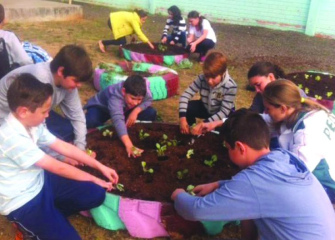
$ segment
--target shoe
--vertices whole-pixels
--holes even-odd
[[[101,52],[105,53],[106,51],[105,52],[105,47],[101,40],[98,42],[99,47],[101,51]]]

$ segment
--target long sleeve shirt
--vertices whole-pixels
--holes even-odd
[[[83,107],[86,109],[92,107],[97,107],[105,111],[105,112],[109,112],[113,124],[119,137],[121,137],[124,135],[128,135],[127,129],[125,121],[125,112],[131,110],[127,106],[124,96],[122,93],[123,83],[125,82],[122,82],[109,86],[105,89],[97,94],[95,96],[88,100],[87,104]],[[136,106],[144,110],[151,105],[152,101],[152,96],[147,84],[147,92],[140,104]]]
[[[48,83],[52,85],[53,89],[52,104],[52,108],[59,106],[64,114],[66,118],[70,120],[72,125],[74,129],[74,136],[75,134],[74,144],[81,149],[84,150],[86,146],[86,133],[87,133],[85,116],[83,111],[78,91],[77,89],[69,90],[59,87],[55,86],[53,75],[50,68],[50,63],[44,63],[33,64],[21,67],[14,70],[9,73],[3,77],[0,81],[0,125],[4,120],[4,118],[10,113],[9,108],[7,100],[7,92],[10,85],[14,80],[13,76],[23,73],[29,73],[36,77],[40,81],[44,83]]]
[[[233,79],[230,76],[227,70],[225,76],[219,84],[213,88],[210,87],[207,82],[204,75],[199,75],[195,81],[187,88],[181,96],[179,102],[179,117],[186,117],[187,107],[190,100],[196,93],[200,93],[201,100],[208,112],[211,116],[204,121],[212,121],[221,120],[224,118],[228,117],[229,114],[234,107],[234,102],[236,95],[237,90],[237,86]]]
[[[166,24],[163,31],[163,37],[168,35],[168,32],[171,27],[172,29],[172,30],[171,34],[175,42],[179,42],[180,37],[183,32],[186,32],[186,23],[184,18],[181,18],[178,22],[178,24],[175,24],[173,20],[169,18],[168,20],[167,18]]]

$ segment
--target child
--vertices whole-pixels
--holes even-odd
[[[203,67],[203,74],[198,76],[198,77],[185,91],[181,96],[179,102],[179,108],[180,128],[182,133],[186,134],[190,134],[190,128],[195,122],[197,118],[202,118],[206,122],[211,122],[225,118],[234,110],[234,101],[236,94],[237,88],[236,84],[229,74],[227,68],[227,61],[225,56],[218,52],[211,52],[205,60]],[[201,99],[189,101],[199,91]],[[191,131],[197,131],[201,124],[197,124]]]
[[[283,70],[277,65],[270,63],[272,62],[268,62],[260,61],[262,62],[257,62],[250,68],[247,76],[249,81],[249,85],[254,86],[256,90],[257,93],[254,98],[251,107],[250,105],[250,109],[259,113],[263,113],[264,111],[264,107],[263,103],[262,94],[264,90],[268,83],[269,83],[276,80],[285,78],[285,74]],[[307,97],[304,91],[300,90],[300,95],[301,93],[302,97]]]
[[[266,87],[263,93],[265,112],[269,114],[270,118],[268,122],[273,125],[278,136],[279,146],[294,153],[305,163],[307,167],[318,179],[326,190],[332,202],[335,203],[335,116],[328,111],[325,107],[307,98],[302,98],[299,92],[299,88],[295,84],[288,80],[282,80],[269,83]]]
[[[129,137],[127,132],[127,128],[135,124],[136,120],[155,121],[156,117],[156,110],[150,106],[152,102],[152,98],[151,93],[147,86],[145,79],[138,75],[133,75],[128,77],[125,81],[108,87],[90,99],[83,109],[87,109],[86,118],[87,128],[94,128],[103,125],[110,117],[119,137],[125,146],[128,156],[138,157],[137,156],[144,151],[135,147]]]
[[[74,141],[74,144],[84,151],[86,144],[86,134],[87,132],[84,113],[82,107],[77,88],[81,86],[81,83],[90,79],[93,73],[92,63],[86,51],[81,47],[74,45],[66,45],[56,55],[54,59],[49,63],[44,62],[21,67],[9,73],[0,80],[0,124],[4,121],[4,117],[10,112],[7,101],[7,91],[13,80],[13,76],[23,73],[30,73],[42,82],[51,84],[53,88],[52,108],[59,106],[64,114],[65,118],[53,111],[50,112],[50,116],[47,118],[46,123],[49,131],[61,139],[70,142]]]
[[[195,11],[191,11],[188,15],[189,24],[190,24],[189,30],[189,34],[187,38],[187,43],[189,44],[186,49],[190,52],[192,53],[194,52],[199,53],[199,60],[200,62],[204,62],[207,52],[215,46],[217,40],[216,37],[215,33],[208,20],[206,19],[202,16],[200,16],[199,12]]]
[[[197,196],[193,196],[187,193],[182,189],[176,189],[171,196],[177,211],[184,218],[194,221],[212,221],[253,220],[247,221],[242,221],[242,238],[244,234],[250,239],[311,239],[316,240],[335,239],[335,215],[329,200],[317,179],[309,172],[303,162],[290,152],[280,149],[269,152],[269,131],[261,115],[245,109],[234,112],[224,124],[223,129],[224,143],[228,150],[231,161],[243,169],[230,180],[225,180],[197,186],[193,189]],[[250,231],[245,227],[250,227],[254,231]]]
[[[27,234],[29,239],[82,239],[66,219],[69,215],[96,207],[102,204],[105,198],[105,188],[111,190],[118,181],[118,175],[114,170],[105,166],[74,146],[56,138],[48,131],[43,123],[51,107],[53,88],[50,84],[41,82],[29,74],[17,75],[8,90],[8,102],[11,113],[7,117],[5,121],[0,128],[0,213],[6,216],[8,220],[14,223]],[[98,178],[65,163],[59,161],[44,153],[39,147],[47,146],[65,156],[69,157],[98,170],[106,177],[107,181]]]
[[[0,4],[0,39],[3,39],[2,45],[1,47],[2,51],[6,51],[8,56],[3,55],[0,60],[0,78],[1,78],[10,71],[20,66],[31,64],[34,62],[32,60],[25,51],[21,44],[19,40],[14,33],[8,31],[2,30],[5,24],[5,12],[4,8],[2,4]],[[6,68],[3,66],[7,65]]]
[[[161,41],[163,44],[167,43],[172,45],[180,43],[185,49],[186,43],[186,24],[185,19],[181,16],[181,12],[179,8],[174,5],[169,8],[168,9],[169,18],[167,19],[166,24],[164,28],[163,35]],[[172,28],[172,32],[169,36],[168,32],[171,26]]]
[[[112,30],[115,40],[99,40],[98,44],[101,52],[105,53],[105,46],[112,45],[124,45],[127,43],[126,36],[136,33],[139,38],[140,38],[142,42],[147,43],[151,49],[154,49],[154,46],[144,34],[141,29],[141,27],[145,22],[148,16],[147,12],[140,10],[136,10],[133,12],[127,12],[123,11],[115,12],[110,13],[110,17],[108,19],[107,23],[108,27]],[[134,37],[131,41],[135,41]]]

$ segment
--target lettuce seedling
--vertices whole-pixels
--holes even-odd
[[[188,173],[189,172],[188,169],[184,169],[180,171],[177,171],[177,179],[182,180]]]
[[[186,191],[190,194],[194,196],[195,195],[196,195],[193,191],[194,187],[195,189],[194,185],[188,185],[186,189]]]
[[[148,169],[146,167],[146,163],[147,162],[143,161],[141,163],[143,171],[145,174],[147,172],[152,174],[153,172],[154,174],[154,170],[152,168]]]
[[[167,150],[167,146],[165,145],[161,145],[158,143],[156,143],[157,153],[158,156],[165,156],[165,151]]]
[[[149,133],[145,133],[142,128],[139,133],[139,138],[140,140],[144,140],[146,138],[150,136],[150,134]]]
[[[105,129],[102,133],[103,136],[106,137],[112,137],[113,136],[113,132],[107,129]]]
[[[217,155],[212,155],[211,159],[209,160],[205,160],[204,163],[206,165],[210,167],[211,167],[215,166],[215,162],[217,162],[218,158],[217,159]]]
[[[188,150],[186,155],[187,159],[190,159],[192,157],[190,156],[194,154],[194,150],[192,149],[190,149]]]
[[[120,191],[120,192],[124,192],[125,190],[124,189],[124,185],[120,183],[119,182],[116,186],[116,189]]]

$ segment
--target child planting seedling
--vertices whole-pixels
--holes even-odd
[[[137,148],[134,146],[132,147],[132,151],[134,155],[134,156],[138,157],[141,156],[142,152]]]
[[[142,128],[139,133],[139,138],[140,140],[144,140],[146,138],[150,136],[150,134],[149,133],[145,133]]]
[[[142,168],[144,173],[148,173],[153,174],[154,172],[154,170],[152,168],[148,169],[146,167],[147,163],[144,161],[141,162]]]
[[[205,160],[204,163],[206,165],[210,167],[211,167],[215,166],[215,162],[217,162],[218,158],[217,159],[217,155],[212,155],[211,159],[209,160]]]
[[[194,185],[188,185],[186,189],[186,191],[190,194],[194,196],[195,194],[193,190],[195,187]]]

